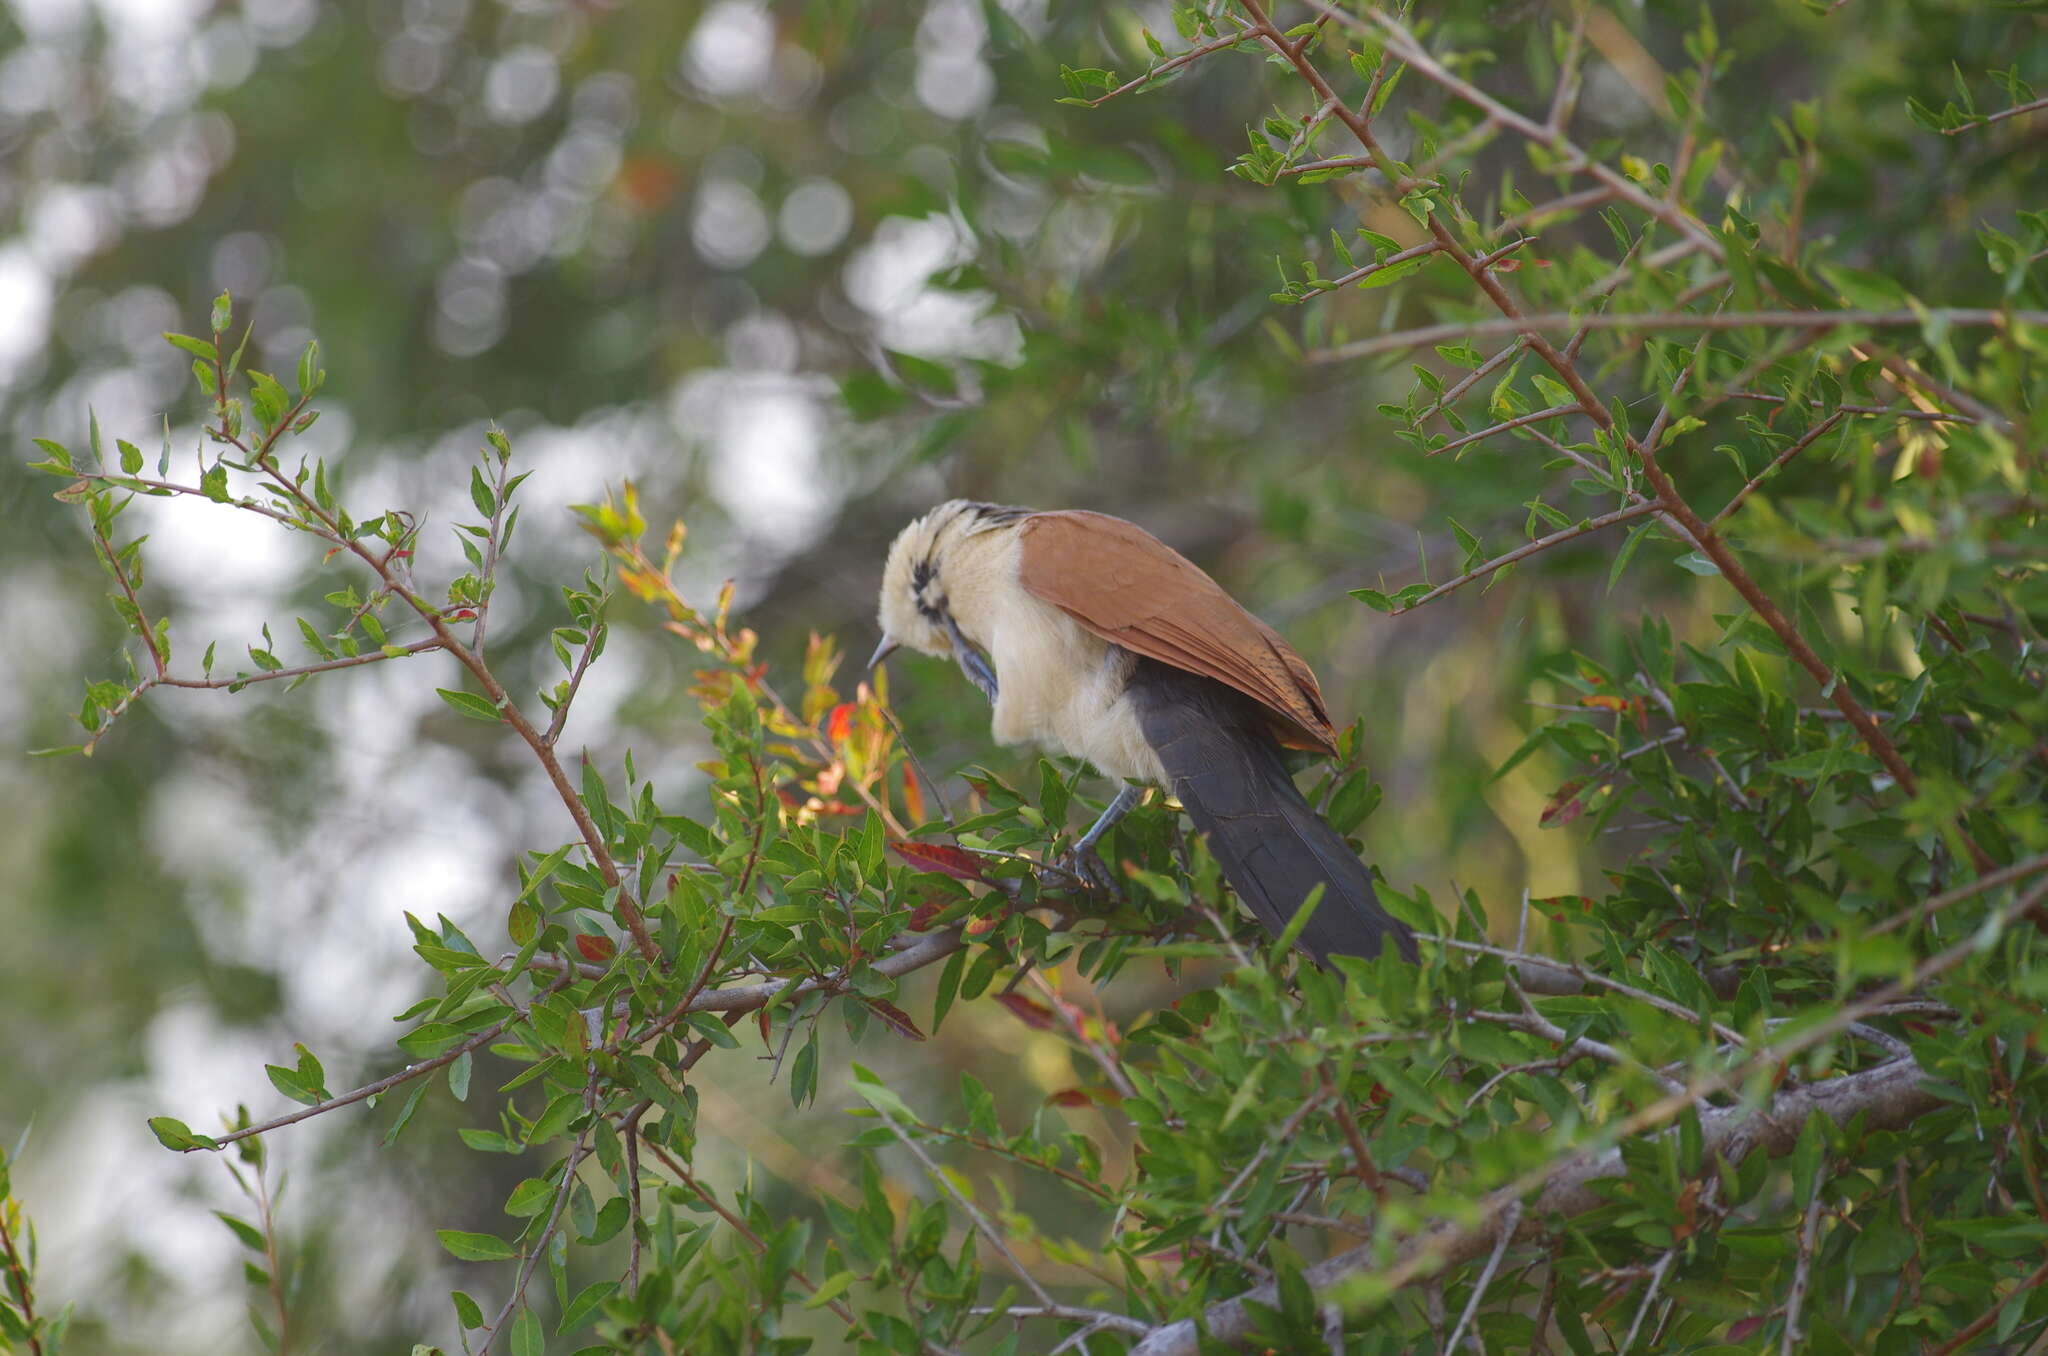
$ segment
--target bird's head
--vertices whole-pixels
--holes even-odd
[[[955,647],[949,616],[972,628],[972,620],[960,618],[949,583],[962,570],[962,544],[991,531],[1012,525],[1031,510],[954,499],[940,505],[907,525],[892,543],[885,567],[877,610],[882,641],[870,663],[871,668],[899,646],[937,657],[953,656]]]

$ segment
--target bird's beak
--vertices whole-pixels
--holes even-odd
[[[871,657],[866,668],[866,672],[871,674],[886,658],[900,647],[900,643],[891,637],[885,635]]]

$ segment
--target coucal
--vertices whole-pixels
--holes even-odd
[[[1318,961],[1333,953],[1375,957],[1389,937],[1408,960],[1417,957],[1412,933],[1377,903],[1369,872],[1341,837],[1309,807],[1282,760],[1281,746],[1335,754],[1333,730],[1312,670],[1278,634],[1249,613],[1198,567],[1138,525],[1090,511],[1042,511],[957,500],[944,503],[906,527],[890,547],[878,609],[882,638],[870,668],[901,646],[956,661],[993,704],[993,735],[1003,743],[1032,742],[1085,759],[1109,776],[1168,787],[1200,830],[1230,883],[1270,934],[1279,934],[1316,885],[1324,891],[1298,942]],[[1128,783],[1073,849],[1076,859],[1088,860],[1101,836],[1142,794]]]

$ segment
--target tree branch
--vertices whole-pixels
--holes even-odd
[[[1872,1069],[1805,1085],[1778,1095],[1759,1108],[1705,1106],[1704,1098],[1733,1088],[1849,1028],[1977,954],[1980,945],[1974,933],[1895,980],[1779,1042],[1767,1045],[1725,1070],[1696,1076],[1681,1092],[1665,1096],[1604,1129],[1610,1148],[1583,1151],[1526,1174],[1478,1201],[1476,1218],[1443,1219],[1404,1242],[1391,1266],[1380,1264],[1385,1249],[1376,1242],[1351,1249],[1302,1272],[1312,1290],[1324,1290],[1358,1274],[1373,1272],[1385,1290],[1411,1284],[1488,1252],[1509,1225],[1511,1214],[1532,1191],[1538,1195],[1530,1219],[1579,1215],[1607,1203],[1596,1182],[1626,1174],[1619,1141],[1664,1126],[1689,1109],[1697,1108],[1704,1156],[1738,1164],[1758,1148],[1777,1158],[1791,1152],[1808,1117],[1816,1111],[1842,1126],[1861,1114],[1866,1129],[1895,1129],[1948,1104],[1923,1086],[1924,1073],[1912,1058],[1896,1059]],[[1200,1325],[1211,1340],[1235,1341],[1250,1334],[1253,1322],[1246,1303],[1278,1306],[1277,1287],[1265,1285],[1207,1309]],[[1161,1327],[1134,1348],[1130,1356],[1198,1356],[1196,1320],[1183,1320]],[[1994,917],[2001,927],[2036,909],[2048,885],[2008,904]]]
[[[1758,1149],[1776,1158],[1790,1153],[1808,1116],[1816,1110],[1840,1126],[1863,1114],[1867,1129],[1896,1129],[1946,1104],[1920,1086],[1924,1073],[1910,1058],[1783,1093],[1760,1108],[1704,1108],[1700,1113],[1704,1157],[1723,1159],[1734,1166]],[[1533,1234],[1541,1219],[1585,1213],[1609,1203],[1597,1183],[1626,1175],[1620,1149],[1612,1148],[1573,1159],[1548,1177],[1531,1208],[1521,1212],[1519,1194],[1498,1193],[1481,1204],[1481,1220],[1470,1225],[1445,1221],[1410,1241],[1384,1277],[1399,1284],[1490,1253],[1504,1236],[1511,1239]],[[1209,1308],[1201,1321],[1210,1341],[1238,1342],[1253,1331],[1247,1303],[1278,1307],[1278,1287],[1263,1286]],[[1341,1253],[1302,1272],[1312,1290],[1320,1292],[1377,1268],[1378,1247],[1370,1243]],[[1131,1356],[1198,1356],[1195,1320],[1183,1320],[1156,1329],[1132,1350]]]
[[[1730,330],[1755,327],[1796,329],[1827,327],[1899,328],[1936,321],[1959,327],[1988,327],[2005,330],[2014,324],[2048,325],[2048,311],[1971,308],[1942,308],[1919,311],[1838,310],[1834,311],[1775,309],[1712,314],[1665,312],[1581,315],[1568,312],[1510,313],[1499,319],[1473,319],[1397,331],[1306,354],[1307,362],[1337,362],[1412,349],[1464,338],[1483,338],[1517,334],[1565,332],[1584,326],[1599,330],[1640,331]]]
[[[1549,534],[1486,562],[1435,588],[1420,597],[1389,612],[1388,616],[1400,616],[1504,567],[1568,541],[1623,522],[1661,512],[1663,506],[1649,501],[1644,501]]]

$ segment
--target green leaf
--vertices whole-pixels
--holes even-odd
[[[470,493],[473,504],[485,520],[489,521],[495,514],[497,507],[496,499],[478,467],[472,466],[470,470]]]
[[[459,690],[435,689],[440,697],[456,712],[475,719],[496,723],[503,719],[501,711],[484,697]]]
[[[1297,908],[1287,924],[1275,941],[1273,949],[1276,955],[1284,955],[1293,947],[1322,901],[1325,891],[1325,884],[1319,881],[1311,889],[1301,905]]]
[[[277,427],[291,406],[290,397],[281,384],[269,374],[253,371],[249,374],[251,407],[261,427],[266,431]]]
[[[882,1083],[874,1073],[856,1063],[851,1065],[854,1078],[853,1090],[871,1105],[889,1117],[905,1124],[916,1123],[919,1119],[899,1095]]]
[[[503,1261],[517,1256],[517,1252],[503,1240],[490,1234],[452,1230],[439,1230],[437,1236],[443,1247],[456,1258],[467,1261]]]
[[[538,1178],[530,1178],[523,1181],[513,1190],[504,1207],[504,1212],[518,1218],[527,1218],[538,1215],[549,1209],[552,1204],[556,1189],[553,1184]]]
[[[1695,550],[1677,558],[1673,563],[1690,573],[1701,576],[1714,576],[1720,573],[1718,566],[1714,562],[1699,551]]]
[[[244,1246],[258,1253],[266,1253],[269,1245],[263,1233],[254,1226],[245,1221],[221,1211],[215,1209],[214,1214],[236,1237]]]
[[[1350,835],[1379,807],[1383,794],[1382,789],[1367,772],[1361,770],[1341,784],[1330,801],[1326,819],[1340,835]]]
[[[176,333],[166,332],[161,336],[170,345],[209,363],[217,361],[217,350],[215,345],[208,341]]]
[[[147,1122],[152,1131],[165,1147],[180,1151],[197,1148],[212,1149],[219,1147],[218,1142],[209,1137],[196,1134],[181,1121],[168,1117],[152,1117]]]
[[[1630,531],[1610,567],[1607,582],[1607,591],[1612,591],[1633,555],[1645,537],[1657,526],[1653,519],[1639,524]]]
[[[826,1279],[804,1302],[802,1307],[806,1309],[817,1309],[825,1306],[847,1291],[857,1278],[857,1274],[849,1270],[841,1270]]]
[[[382,1139],[383,1146],[388,1147],[395,1142],[414,1116],[431,1080],[422,1078],[417,1080],[405,1103]]]
[[[556,1333],[564,1335],[585,1323],[596,1313],[599,1306],[617,1290],[619,1282],[607,1280],[590,1283],[564,1308]]]
[[[265,1069],[273,1086],[282,1094],[291,1100],[309,1106],[317,1106],[325,1099],[317,1088],[306,1081],[297,1070],[275,1065],[266,1065]]]

